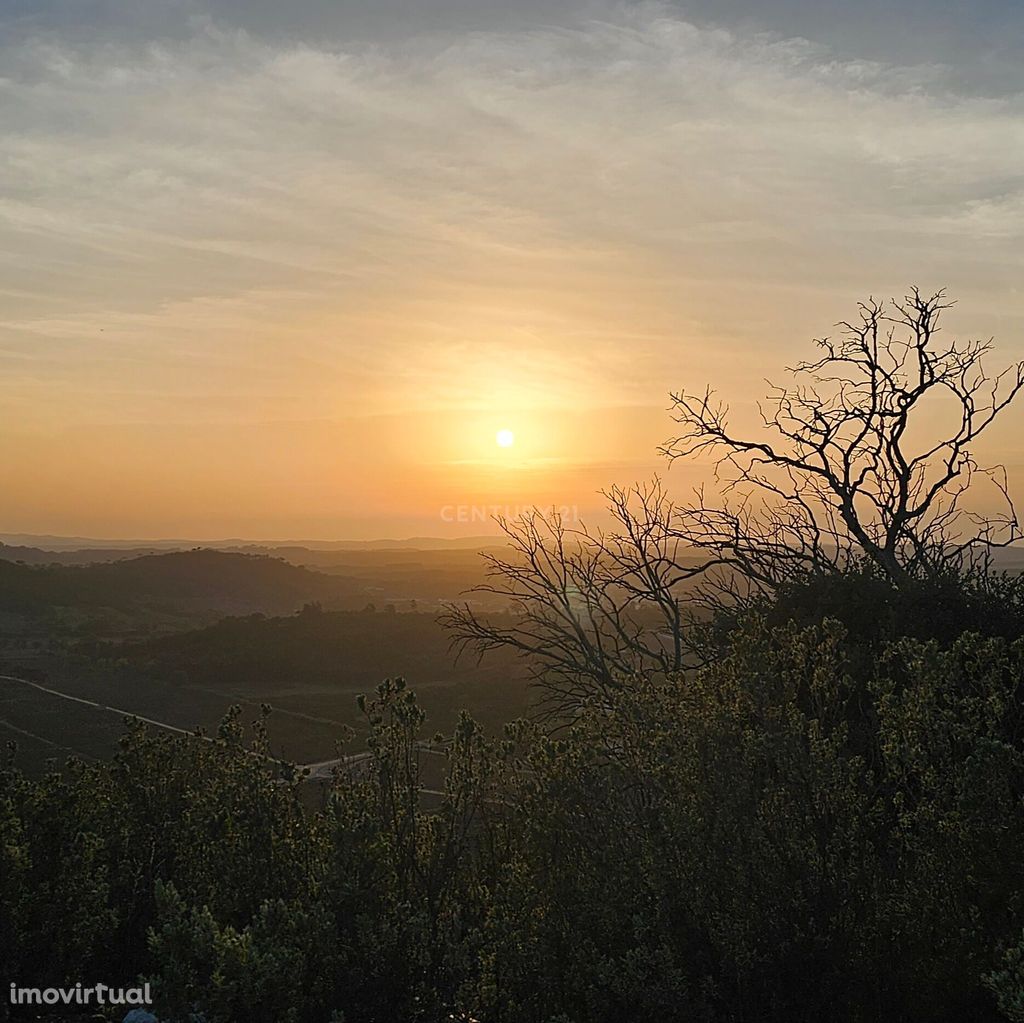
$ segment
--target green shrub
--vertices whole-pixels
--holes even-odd
[[[365,704],[369,757],[340,777],[315,809],[299,778],[268,757],[263,722],[247,746],[235,712],[213,739],[155,736],[133,726],[112,763],[76,766],[33,782],[8,766],[0,776],[0,936],[7,979],[31,986],[99,979],[117,986],[150,979],[164,1018],[301,1023],[470,1020],[492,1023],[638,1023],[671,1019],[724,1023],[980,1021],[1021,1017],[1021,932],[1024,922],[1024,642],[969,634],[945,641],[904,638],[865,645],[834,621],[803,627],[750,617],[732,633],[718,660],[693,675],[664,682],[637,679],[554,734],[520,722],[495,741],[464,717],[447,745],[447,777],[439,793],[424,793],[423,714],[401,680],[385,682]]]
[[[332,1000],[335,950],[333,922],[329,910],[317,904],[301,905],[280,901],[263,903],[252,921],[240,929],[218,923],[208,907],[188,906],[172,884],[156,883],[157,923],[150,933],[149,946],[156,972],[150,977],[164,1019],[171,1023],[189,1023],[195,1013],[207,1023],[234,1023],[242,1019],[256,1023],[298,1023],[322,1017],[322,1007]]]
[[[1006,951],[999,968],[986,976],[985,983],[995,996],[1000,1011],[1013,1023],[1024,1023],[1024,935],[1020,940]]]

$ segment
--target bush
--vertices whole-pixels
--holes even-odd
[[[308,905],[281,902],[263,902],[253,920],[241,929],[218,923],[208,907],[188,906],[172,884],[156,883],[158,923],[150,933],[149,948],[156,971],[151,979],[167,1019],[188,1021],[194,1013],[207,1023],[233,1023],[242,1019],[255,1023],[293,1023],[317,1017],[333,997],[335,935],[330,910],[316,903]]]
[[[1007,949],[999,968],[985,978],[986,984],[995,995],[999,1009],[1012,1023],[1024,1023],[1024,935],[1019,942]]]
[[[565,867],[549,894],[571,900],[565,911],[594,947],[612,948],[638,911],[691,991],[712,992],[716,1018],[799,1019],[965,1019],[983,1011],[979,977],[991,964],[992,952],[1021,919],[1019,880],[1024,862],[1024,762],[1021,755],[1021,646],[963,636],[946,652],[933,642],[902,641],[888,648],[866,688],[847,671],[846,636],[839,627],[771,630],[755,623],[735,639],[727,656],[683,685],[636,685],[611,708],[594,709],[564,742],[552,744],[544,768],[553,802],[530,808],[529,819],[551,819],[526,859],[550,878],[544,834],[557,835],[558,854]],[[640,987],[652,998],[665,974],[652,972]],[[853,699],[861,700],[857,730],[849,726]],[[601,822],[588,821],[587,807],[600,806]],[[606,764],[593,753],[610,740]]]
[[[502,741],[488,739],[465,717],[449,743],[447,777],[441,794],[424,793],[420,748],[424,717],[403,682],[386,682],[366,704],[369,758],[337,780],[323,804],[313,809],[300,781],[266,757],[261,724],[254,747],[244,746],[235,714],[212,740],[156,737],[133,727],[115,761],[30,781],[8,768],[0,792],[4,957],[11,981],[64,984],[93,976],[129,986],[140,974],[152,981],[164,1019],[282,1021],[293,1023],[471,1020],[493,1023],[619,1023],[627,1021],[946,1021],[1019,1018],[1024,849],[1024,642],[969,634],[945,643],[908,637],[879,643],[872,655],[835,621],[805,627],[750,618],[732,635],[717,661],[690,677],[657,682],[638,678],[611,700],[589,705],[556,735],[519,722]]]

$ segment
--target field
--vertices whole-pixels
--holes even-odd
[[[218,575],[219,561],[207,556],[173,564],[173,574],[158,555],[83,574],[81,568],[26,569],[14,577],[25,597],[9,587],[0,632],[0,673],[41,683],[53,694],[18,682],[0,681],[0,738],[17,744],[17,764],[34,775],[73,754],[88,760],[105,758],[115,752],[128,714],[187,731],[214,732],[231,705],[239,705],[246,723],[259,716],[262,704],[271,706],[270,735],[274,755],[302,764],[334,758],[344,737],[364,731],[356,697],[372,691],[386,676],[403,676],[418,695],[430,730],[449,732],[465,709],[492,730],[528,712],[530,695],[522,666],[508,654],[478,664],[470,658],[457,660],[431,606],[439,599],[439,574],[455,595],[455,576],[468,583],[472,564],[467,551],[454,552],[450,572],[438,551],[423,558],[389,552],[377,560],[361,551],[330,571],[373,569],[355,585],[346,577],[345,590],[394,597],[394,602],[364,605],[361,610],[325,609],[319,600],[307,601],[302,585],[310,585],[310,597],[333,596],[336,576],[268,564],[266,556],[227,555],[229,572]],[[261,600],[270,612],[290,605],[292,613],[265,614],[253,609]],[[233,616],[234,608],[247,601],[249,614]],[[115,592],[121,578],[131,586]]]

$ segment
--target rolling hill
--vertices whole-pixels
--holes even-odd
[[[319,601],[332,606],[357,607],[366,602],[362,584],[343,576],[328,575],[264,555],[250,555],[199,549],[190,551],[146,555],[125,560],[76,566],[60,565],[27,565],[0,559],[0,611],[35,616],[56,608],[94,609],[109,608],[124,612],[149,609],[172,609],[223,614],[290,613],[307,602]]]

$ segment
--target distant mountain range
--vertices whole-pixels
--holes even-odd
[[[223,616],[290,615],[307,604],[319,604],[326,610],[360,610],[369,607],[436,612],[444,602],[458,599],[484,580],[486,565],[479,548],[417,550],[412,548],[315,550],[304,547],[170,550],[115,548],[56,551],[33,547],[0,546],[0,644],[5,633],[39,636],[157,634],[210,624]]]
[[[106,554],[117,551],[119,557],[175,550],[190,550],[198,547],[228,551],[268,550],[286,548],[299,548],[316,551],[371,550],[405,550],[478,549],[502,544],[501,536],[440,537],[412,537],[403,539],[351,540],[271,540],[262,541],[234,538],[215,540],[177,539],[105,539],[34,534],[0,533],[0,557],[10,560],[18,560],[9,551],[14,550],[33,550],[48,553],[83,553],[87,551]],[[107,557],[93,560],[113,560]]]
[[[211,624],[222,616],[290,615],[308,604],[320,604],[324,609],[356,611],[368,607],[435,612],[447,601],[469,599],[492,610],[506,607],[503,600],[468,592],[485,580],[486,563],[479,552],[497,547],[492,539],[477,538],[474,546],[416,548],[395,540],[382,549],[360,542],[322,549],[299,545],[265,547],[249,543],[234,549],[197,548],[185,550],[121,547],[50,550],[40,547],[0,545],[0,640],[5,626],[20,635],[90,635],[113,637],[140,633],[154,635]],[[997,552],[996,568],[1016,572],[1024,570],[1024,548],[1016,547]]]

